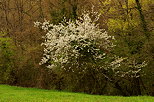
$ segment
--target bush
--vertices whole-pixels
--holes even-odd
[[[13,51],[14,45],[13,47],[12,39],[8,37],[4,37],[7,36],[1,32],[0,39],[0,83],[12,83],[14,79],[12,75],[11,75],[13,71],[13,57],[14,53]]]

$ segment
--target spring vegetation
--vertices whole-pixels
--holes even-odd
[[[116,96],[108,96],[92,95],[80,93],[74,93],[62,91],[50,90],[45,90],[33,88],[26,88],[16,87],[5,85],[0,85],[0,101],[3,102],[153,102],[154,98],[154,97],[148,96],[134,96],[130,97]]]
[[[59,90],[75,92],[79,92],[91,94],[108,95],[135,96],[142,95],[149,95],[154,96],[154,25],[154,0],[0,0],[0,84],[4,84],[27,87],[33,87],[37,88]],[[45,97],[47,101],[50,101],[49,96],[53,97],[54,101],[58,101],[59,98],[67,100],[67,96],[71,97],[72,100],[80,101],[82,100],[78,100],[79,97],[85,101],[98,99],[99,98],[103,100],[103,97],[99,96],[93,96],[84,94],[59,93],[55,91],[49,91],[33,89],[28,89],[12,87],[1,85],[0,89],[5,88],[16,94],[18,90],[22,90],[22,97],[29,91],[35,97],[37,102],[37,97]],[[137,97],[133,97],[131,98],[126,98],[130,101],[143,102]],[[106,95],[104,102],[110,102],[115,99],[113,98],[108,99]],[[122,97],[115,97],[119,102],[125,99]],[[33,98],[29,96],[26,96],[26,100]],[[141,98],[145,100],[146,96]],[[5,94],[2,98],[5,99]]]

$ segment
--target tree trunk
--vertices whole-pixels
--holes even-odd
[[[135,0],[137,7],[138,12],[139,11],[141,23],[144,33],[147,38],[148,40],[150,36],[149,30],[148,32],[147,26],[144,15],[143,14],[140,2],[139,0]]]

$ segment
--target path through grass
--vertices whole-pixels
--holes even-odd
[[[33,88],[24,88],[12,86],[4,85],[0,85],[0,102],[154,102],[154,97],[146,96],[129,97],[111,96],[92,95],[85,94],[79,93],[62,92],[51,90],[45,90]]]

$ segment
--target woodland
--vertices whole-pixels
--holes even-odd
[[[154,0],[0,0],[0,84],[6,84],[16,86],[41,88],[42,89],[51,89],[75,92],[81,92],[90,94],[109,95],[134,96],[145,95],[154,96]]]

